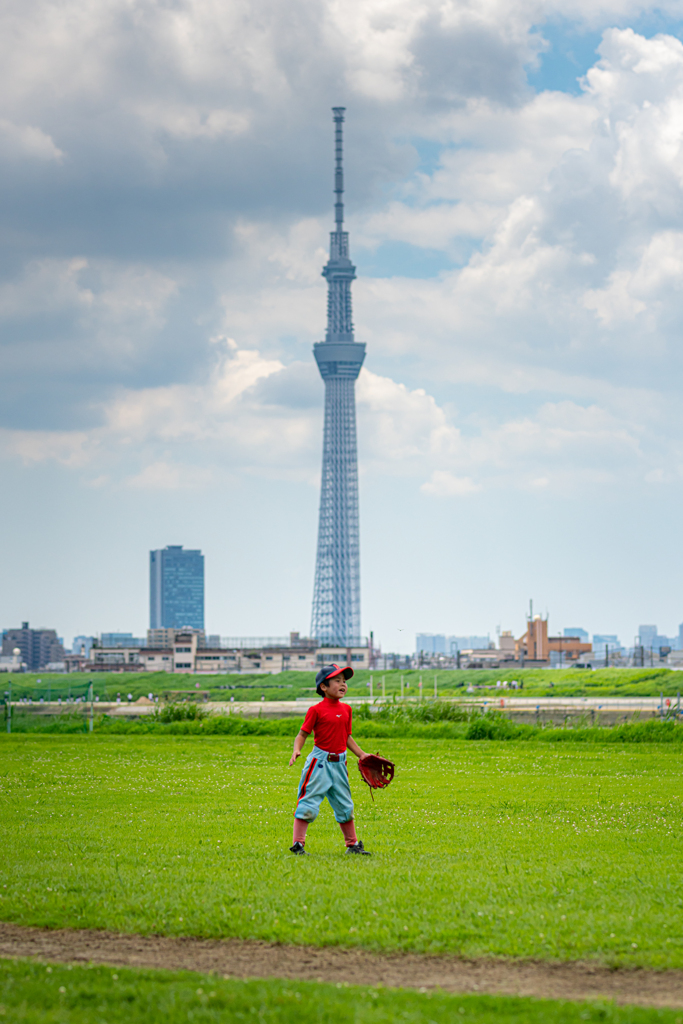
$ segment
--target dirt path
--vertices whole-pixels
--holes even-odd
[[[269,977],[336,982],[343,978],[348,983],[417,988],[440,988],[448,991],[515,995],[574,1000],[609,998],[618,1002],[649,1006],[683,1007],[683,970],[662,971],[638,970],[615,970],[583,963],[554,964],[524,961],[472,960],[411,954],[370,954],[361,950],[273,945],[260,942],[125,935],[97,931],[47,930],[0,923],[0,957],[31,957],[59,962],[90,962],[110,965],[217,973],[229,977]]]

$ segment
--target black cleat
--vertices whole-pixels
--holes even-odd
[[[304,844],[300,842],[296,842],[289,850],[294,854],[307,855],[307,852],[304,847]]]
[[[352,854],[371,855],[370,852],[365,850],[362,841],[358,841],[355,845],[348,846],[346,851],[348,854]]]

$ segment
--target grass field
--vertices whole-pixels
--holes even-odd
[[[0,743],[0,821],[3,855],[0,865],[0,919],[32,925],[108,928],[128,932],[257,938],[273,941],[554,959],[592,958],[617,965],[683,966],[683,885],[679,872],[683,841],[679,786],[683,755],[676,748],[645,744],[622,748],[563,744],[390,740],[381,747],[399,765],[395,783],[372,802],[352,768],[359,832],[374,857],[360,859],[347,857],[327,806],[309,831],[311,858],[293,858],[287,851],[298,770],[285,767],[290,741],[274,737],[62,737],[5,736]]]
[[[681,1011],[620,1007],[610,1003],[575,1003],[505,997],[469,996],[389,990],[280,980],[241,981],[194,974],[92,967],[70,967],[0,960],[0,1013],[4,1021],[26,1024],[90,1024],[97,1022],[136,1024],[216,1024],[230,1020],[260,1021],[275,1024],[298,1024],[315,1020],[316,1024],[390,1024],[397,1021],[407,1024],[449,1024],[455,1020],[481,1024],[573,1024],[589,1020],[617,1024],[681,1024]]]
[[[440,696],[467,697],[467,687],[473,686],[478,697],[493,691],[498,680],[516,680],[523,683],[522,696],[658,696],[661,692],[670,697],[682,690],[683,674],[664,667],[647,668],[599,668],[595,670],[571,669],[556,670],[546,669],[443,670],[436,673],[432,670],[374,672],[358,671],[350,683],[349,697],[369,696],[369,679],[373,676],[373,696],[382,693],[382,678],[387,697],[400,694],[402,676],[405,696],[417,698],[422,677],[424,696],[433,695],[435,673]],[[291,672],[274,675],[251,675],[181,676],[164,673],[125,673],[19,674],[0,678],[0,692],[7,690],[11,678],[13,700],[29,697],[33,700],[80,697],[86,694],[90,678],[100,699],[114,700],[119,693],[125,702],[129,693],[133,700],[149,693],[159,695],[170,690],[195,690],[197,682],[201,689],[209,692],[211,700],[259,700],[262,696],[267,700],[285,700],[314,695],[314,673]]]

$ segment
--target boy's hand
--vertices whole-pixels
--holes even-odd
[[[301,756],[302,749],[305,744],[308,734],[301,729],[294,741],[293,752],[289,762],[290,767],[294,764],[297,758]]]

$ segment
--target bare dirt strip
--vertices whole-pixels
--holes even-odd
[[[0,957],[15,958],[29,957],[52,962],[104,964],[119,967],[185,970],[239,978],[275,978],[421,989],[437,988],[458,993],[502,994],[571,1000],[611,999],[617,1002],[644,1006],[683,1007],[683,970],[613,969],[585,962],[553,963],[485,959],[469,960],[453,957],[406,954],[378,954],[356,949],[268,944],[264,942],[129,935],[89,930],[50,930],[0,923]]]

